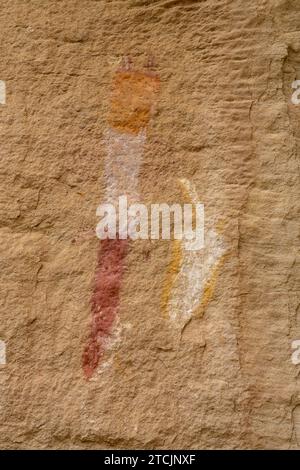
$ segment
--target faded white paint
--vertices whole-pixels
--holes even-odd
[[[190,251],[183,248],[181,268],[173,285],[172,292],[169,302],[168,308],[171,321],[178,323],[182,328],[191,317],[195,309],[200,302],[203,295],[206,284],[209,280],[213,269],[222,256],[224,255],[226,250],[221,238],[211,226],[205,234],[205,248],[198,251]]]
[[[291,346],[294,351],[291,357],[291,360],[294,365],[299,365],[300,363],[300,340],[294,340]]]
[[[292,83],[292,88],[297,90],[292,94],[292,96],[291,100],[293,104],[298,105],[300,104],[300,97],[299,99],[300,93],[300,80],[297,80]]]
[[[137,203],[139,199],[138,185],[140,168],[142,161],[144,146],[146,139],[146,133],[144,129],[137,135],[125,133],[109,128],[104,132],[104,140],[106,148],[106,153],[104,167],[105,191],[104,200],[101,205],[103,208],[103,203],[108,204],[113,204],[117,209],[119,202],[119,198],[126,195],[128,204]],[[118,231],[121,238],[127,238],[128,228],[132,222],[133,218],[129,216],[126,220],[119,224]],[[98,223],[96,231],[97,235],[101,228]],[[97,215],[99,215],[99,206],[97,210]],[[126,233],[126,237],[121,235]]]
[[[104,202],[116,204],[117,206],[119,196],[126,195],[129,203],[138,202],[138,179],[146,137],[146,132],[142,131],[137,135],[133,135],[126,133],[122,133],[116,130],[110,128],[105,132],[104,137],[106,148],[106,153],[104,169],[105,187],[105,195]]]
[[[4,105],[5,103],[6,105],[6,85],[4,81],[2,80],[0,80],[0,104]]]
[[[0,340],[0,365],[6,365],[6,345],[4,341]]]
[[[206,223],[204,248],[198,251],[189,251],[189,242],[182,243],[182,257],[180,269],[173,284],[168,304],[168,310],[171,321],[181,328],[185,325],[192,316],[194,310],[201,301],[206,284],[210,279],[213,269],[226,251],[222,237],[215,231],[213,221],[208,220]],[[189,194],[190,199],[194,204],[199,203],[199,198],[193,184],[187,180],[180,180]]]

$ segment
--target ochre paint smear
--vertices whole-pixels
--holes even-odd
[[[106,343],[111,333],[115,320],[119,303],[121,283],[124,269],[124,262],[127,252],[128,240],[111,240],[107,239],[102,241],[99,245],[98,260],[98,265],[96,270],[92,297],[91,301],[92,321],[91,333],[83,355],[83,370],[87,378],[91,377],[104,353]]]
[[[150,120],[154,101],[159,88],[159,79],[157,75],[144,72],[132,71],[117,72],[113,83],[109,117],[108,121],[111,127],[123,133],[135,134],[136,135],[142,130],[146,128]]]
[[[180,271],[182,263],[182,250],[181,241],[177,240],[173,240],[171,248],[171,259],[167,271],[165,284],[163,288],[161,300],[161,308],[164,313],[166,313],[168,308],[168,303],[170,298],[173,285]]]
[[[221,257],[212,270],[211,275],[209,279],[205,284],[203,293],[201,301],[199,305],[193,313],[193,317],[201,317],[204,313],[207,306],[213,297],[216,286],[217,281],[220,271],[229,255],[227,253]]]

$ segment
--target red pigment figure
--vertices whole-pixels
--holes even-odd
[[[92,324],[90,337],[84,351],[83,358],[83,369],[86,377],[90,379],[105,351],[105,344],[111,333],[119,303],[119,296],[124,267],[124,262],[127,252],[128,240],[111,240],[107,239],[102,241],[99,247],[98,258],[98,264],[95,275],[94,286],[91,302]]]

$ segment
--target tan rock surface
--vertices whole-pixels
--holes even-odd
[[[29,0],[11,0],[0,5],[0,79],[6,83],[6,104],[0,104],[1,163],[1,297],[0,340],[6,344],[6,364],[0,365],[0,448],[19,448],[258,448],[277,449],[300,448],[300,365],[292,362],[292,342],[300,339],[299,286],[299,177],[300,105],[292,103],[293,82],[300,79],[300,4],[298,0],[151,0]],[[179,179],[191,180],[205,206],[206,219],[222,237],[225,258],[202,288],[198,308],[184,326],[175,327],[163,310],[161,301],[173,245],[165,241],[139,241],[131,242],[121,289],[119,311],[105,356],[91,380],[86,380],[82,368],[82,355],[91,324],[90,300],[100,240],[90,234],[98,221],[95,212],[104,192],[103,167],[107,152],[103,139],[108,123],[111,83],[121,61],[130,54],[136,69],[141,70],[152,55],[160,82],[159,96],[148,128],[139,180],[140,196],[147,202],[172,202],[184,199]],[[167,294],[189,299],[189,292],[175,288]]]

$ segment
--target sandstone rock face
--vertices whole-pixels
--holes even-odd
[[[296,0],[64,0],[13,0],[0,4],[0,45],[1,199],[0,448],[66,448],[103,449],[204,448],[281,449],[300,448],[299,184],[300,106],[300,1]],[[105,199],[115,200],[121,188],[135,204],[203,202],[205,210],[205,248],[191,252],[180,240],[99,241],[95,234],[97,206]]]

